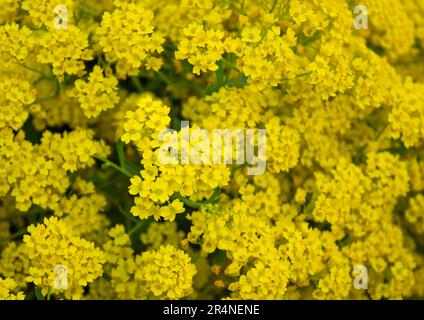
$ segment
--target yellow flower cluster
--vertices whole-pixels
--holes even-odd
[[[218,2],[214,0],[171,0],[166,2],[166,8],[159,2],[155,0],[146,0],[142,2],[146,7],[154,12],[154,18],[157,28],[168,38],[175,42],[184,39],[184,29],[190,24],[195,21],[209,29],[224,30],[223,23],[231,16],[232,12],[228,7],[228,3],[224,2]]]
[[[2,251],[0,261],[0,273],[3,277],[11,278],[16,282],[17,288],[26,288],[26,279],[29,274],[30,261],[27,254],[25,245],[23,243],[17,244],[14,242],[9,242]]]
[[[0,14],[0,22],[1,24],[5,23],[9,23],[15,20],[19,10],[19,5],[18,0],[5,0],[3,9],[1,13]]]
[[[192,293],[192,279],[196,272],[196,267],[190,261],[190,257],[182,251],[170,245],[162,246],[156,251],[147,251],[136,258],[136,263],[139,268],[135,271],[135,279],[143,284],[147,294],[153,294],[155,298],[179,299]]]
[[[182,112],[183,116],[193,121],[202,128],[212,131],[214,129],[235,129],[264,127],[267,122],[269,117],[267,111],[278,108],[281,97],[278,91],[268,89],[257,92],[250,86],[246,86],[241,88],[223,87],[218,91],[206,96],[202,99],[191,97],[183,106]]]
[[[130,239],[122,225],[118,225],[109,230],[109,240],[105,243],[104,247],[107,263],[105,269],[110,275],[110,284],[112,288],[109,292],[109,296],[114,292],[117,297],[123,299],[176,299],[185,297],[191,294],[192,290],[192,281],[196,271],[195,265],[191,263],[190,257],[184,252],[171,245],[161,246],[155,251],[148,250],[140,254],[136,255],[130,245]]]
[[[157,219],[161,218],[172,221],[175,219],[176,214],[184,212],[183,203],[178,199],[171,199],[177,194],[184,197],[189,197],[197,194],[200,199],[211,194],[215,188],[227,184],[229,172],[225,165],[183,166],[176,164],[163,164],[158,157],[162,149],[159,139],[162,131],[166,129],[170,121],[168,114],[170,109],[158,100],[154,100],[149,95],[140,99],[137,104],[138,108],[134,111],[127,111],[125,115],[124,132],[121,139],[126,143],[132,142],[136,145],[143,158],[141,162],[143,169],[140,174],[132,177],[129,193],[138,196],[135,200],[135,206],[131,209],[131,213],[142,218],[146,218],[152,215]],[[177,139],[182,140],[180,131]],[[191,140],[186,143],[193,143]]]
[[[317,188],[320,192],[317,197],[313,214],[317,221],[327,221],[331,223],[333,232],[344,234],[343,228],[348,228],[357,236],[366,234],[369,229],[374,229],[376,224],[385,218],[385,212],[393,210],[398,197],[406,195],[409,189],[407,167],[393,155],[385,153],[369,154],[364,171],[352,164],[342,163],[331,172],[331,178],[317,174]]]
[[[284,127],[280,125],[280,118],[274,117],[269,119],[265,126],[267,131],[268,143],[267,145],[270,151],[267,156],[270,162],[270,170],[277,172],[283,171],[287,171],[292,168],[297,164],[299,156],[300,138],[298,132],[294,129],[284,126]]]
[[[175,57],[180,60],[187,59],[189,63],[193,65],[193,73],[200,75],[200,72],[214,71],[218,70],[217,61],[221,61],[224,53],[231,54],[237,59],[237,64],[243,73],[256,88],[264,89],[268,83],[275,87],[285,78],[294,76],[293,65],[296,65],[294,59],[294,54],[290,47],[294,46],[296,42],[294,31],[289,29],[283,37],[280,36],[281,31],[279,27],[275,27],[264,29],[255,26],[244,28],[241,32],[240,38],[224,37],[224,32],[220,30],[212,29],[205,30],[203,26],[196,23],[191,23],[184,31],[186,38],[182,39],[178,46],[178,50]],[[227,60],[222,60],[236,70],[241,72]]]
[[[39,62],[45,64],[51,64],[53,74],[57,76],[59,80],[63,80],[65,74],[81,76],[85,73],[85,68],[84,61],[91,60],[92,58],[92,50],[88,49],[88,35],[80,29],[74,26],[70,26],[66,29],[54,29],[48,32],[44,32],[40,34],[37,43],[37,53],[36,57]]]
[[[24,131],[19,131],[16,135],[9,128],[0,129],[0,162],[1,166],[0,175],[2,177],[0,187],[0,196],[8,195],[9,190],[16,202],[16,209],[25,212],[34,204],[46,209],[49,208],[55,210],[70,183],[67,172],[73,172],[93,164],[94,160],[90,157],[95,154],[106,155],[108,150],[104,144],[92,140],[93,132],[82,130],[78,130],[62,134],[56,134],[46,131],[43,136],[40,144],[35,145],[24,139]]]
[[[22,9],[28,12],[27,18],[31,24],[33,24],[38,27],[44,26],[50,29],[54,29],[54,22],[55,12],[57,15],[58,11],[56,13],[54,9],[58,6],[66,7],[67,13],[68,24],[72,22],[74,9],[78,1],[72,0],[32,0],[23,0],[21,7]]]
[[[387,52],[387,57],[392,60],[395,60],[410,53],[414,45],[416,33],[415,26],[415,21],[409,17],[410,11],[405,7],[409,6],[413,8],[415,7],[414,1],[409,1],[405,3],[397,0],[393,1],[388,5],[377,0],[367,0],[365,1],[355,1],[355,3],[363,5],[369,8],[368,15],[373,17],[370,20],[371,28],[368,35],[369,40],[376,46],[380,47]],[[392,17],[389,19],[386,17]]]
[[[120,139],[126,143],[133,142],[143,154],[144,149],[148,150],[148,149],[160,146],[158,139],[158,137],[161,131],[166,129],[170,123],[170,119],[168,115],[171,109],[165,105],[159,100],[153,100],[152,96],[147,96],[140,99],[137,103],[137,109],[133,111],[127,111],[125,114],[125,120],[123,128],[125,132]]]
[[[261,90],[269,85],[276,86],[286,79],[294,77],[297,65],[292,47],[296,44],[295,32],[289,28],[282,36],[280,28],[276,26],[262,28],[255,26],[244,28],[241,32],[241,42],[230,38],[226,40],[227,52],[235,54],[237,58],[237,65],[240,65],[242,73],[249,79],[248,81]]]
[[[0,51],[2,62],[9,62],[15,58],[19,61],[23,60],[27,57],[32,46],[32,31],[25,26],[20,27],[18,24],[12,23],[10,24],[0,25],[0,39],[3,45]]]
[[[415,231],[419,234],[423,234],[424,232],[424,220],[423,222],[424,216],[424,196],[420,194],[419,194],[415,197],[410,199],[410,205],[408,209],[405,213],[405,217],[408,221],[409,222],[414,225],[415,229]]]
[[[423,0],[230,0],[88,0],[2,0],[0,18],[0,299],[420,299],[424,298],[424,4]],[[255,160],[264,164],[262,173],[252,176],[253,162],[247,159],[253,150]],[[235,161],[242,154],[244,161]]]
[[[241,276],[238,282],[230,285],[229,289],[232,291],[238,291],[238,295],[237,298],[250,300],[253,299],[283,299],[288,281],[288,263],[283,261],[274,261],[268,266],[266,266],[261,262],[256,263],[254,267],[249,270],[246,274]]]
[[[106,210],[107,203],[106,198],[101,194],[95,193],[95,187],[93,183],[84,181],[77,178],[72,188],[74,192],[70,197],[61,199],[54,213],[73,230],[77,234],[90,241],[102,243],[102,240],[106,238],[106,231],[110,223],[109,219],[102,213]]]
[[[34,119],[33,123],[37,130],[42,131],[49,127],[52,128],[57,127],[68,126],[72,129],[88,126],[91,119],[87,118],[77,99],[70,97],[70,92],[72,96],[72,90],[60,92],[54,100],[45,100],[39,103],[43,108],[39,113],[34,113]],[[45,85],[46,87],[50,87],[49,84]]]
[[[267,164],[270,169],[277,172],[286,171],[293,167],[297,164],[299,156],[300,138],[297,129],[281,125],[279,118],[269,111],[278,112],[279,100],[281,97],[278,92],[271,90],[266,90],[258,92],[251,86],[246,86],[242,88],[222,88],[218,91],[202,99],[190,99],[183,107],[183,115],[192,120],[201,127],[211,132],[215,129],[221,129],[226,128],[233,130],[244,128],[262,128],[266,129],[267,137]]]
[[[28,117],[30,105],[34,103],[36,93],[29,82],[18,79],[11,79],[0,81],[0,96],[1,94],[0,102],[1,106],[0,123],[0,129],[7,127],[17,130],[21,128]]]
[[[183,202],[186,197],[191,197],[196,200],[200,200],[211,196],[215,189],[226,185],[228,182],[230,171],[226,165],[217,164],[201,165],[192,165],[162,164],[159,160],[158,154],[160,150],[145,152],[141,163],[145,169],[140,172],[140,176],[134,176],[131,180],[131,185],[128,192],[133,195],[138,195],[135,199],[135,205],[131,210],[132,214],[141,218],[146,218],[153,215],[156,220],[162,218],[170,221],[174,221],[176,214],[184,212]],[[172,199],[176,196],[184,199]]]
[[[224,34],[222,31],[212,29],[208,30],[204,30],[204,26],[193,23],[188,26],[184,31],[184,35],[188,38],[184,38],[179,45],[178,50],[175,55],[177,59],[183,60],[187,59],[194,67],[192,72],[200,76],[200,72],[207,72],[208,70],[215,71],[219,68],[216,62],[221,59],[224,52],[224,47],[222,41]]]

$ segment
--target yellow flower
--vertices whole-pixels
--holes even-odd
[[[178,299],[190,295],[192,291],[192,281],[193,277],[196,273],[196,266],[192,264],[189,256],[181,250],[179,250],[172,246],[161,246],[157,251],[147,251],[136,257],[136,263],[138,268],[135,274],[135,279],[143,283],[147,292],[152,294],[157,299]]]
[[[65,74],[82,76],[85,72],[85,68],[84,61],[91,60],[92,58],[92,50],[88,49],[89,45],[87,34],[77,27],[72,25],[65,29],[52,29],[51,31],[45,32],[41,31],[36,46],[37,53],[36,58],[38,62],[51,65],[53,74],[62,82]]]
[[[121,6],[112,12],[105,12],[102,17],[101,25],[96,32],[96,38],[99,44],[106,56],[107,61],[117,63],[117,71],[119,78],[126,78],[127,75],[136,75],[141,68],[158,70],[161,64],[161,60],[154,58],[163,51],[162,45],[165,41],[162,35],[154,31],[153,19],[154,17],[153,12],[144,8],[141,4],[129,3]]]
[[[75,89],[68,94],[72,97],[76,97],[86,117],[89,118],[97,117],[102,112],[106,110],[111,109],[119,102],[118,89],[118,80],[113,76],[104,76],[103,71],[99,66],[95,66],[88,78],[88,82],[79,79],[75,83]]]
[[[260,41],[261,39],[261,29],[257,27],[251,27],[249,28],[244,28],[242,31],[242,39],[244,42],[251,43],[256,43]]]
[[[1,94],[0,103],[1,104],[0,111],[0,129],[6,127],[10,127],[15,130],[20,129],[29,115],[29,107],[35,100],[36,93],[29,82],[18,79],[11,79],[0,81],[0,96]]]
[[[16,284],[12,279],[8,278],[4,279],[0,278],[0,299],[3,300],[24,300],[25,296],[22,292],[20,292],[16,294],[12,293],[14,288],[15,290]]]
[[[44,223],[36,226],[32,225],[28,227],[29,235],[24,236],[24,241],[29,258],[32,262],[29,271],[29,275],[26,280],[33,283],[41,289],[44,296],[50,291],[58,294],[62,292],[68,297],[81,297],[82,293],[83,287],[92,282],[103,273],[102,265],[105,261],[104,253],[92,243],[78,237],[70,227],[62,221],[52,216],[52,218],[44,220]],[[57,269],[59,266],[65,270],[66,281],[60,286],[56,283],[58,275]]]

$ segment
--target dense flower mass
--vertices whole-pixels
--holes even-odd
[[[2,0],[0,18],[0,299],[424,299],[424,2],[420,0],[100,0]],[[263,170],[251,170],[263,163]]]
[[[44,224],[35,226],[28,227],[29,236],[25,235],[23,241],[26,247],[28,258],[32,263],[28,271],[29,275],[25,281],[32,282],[40,289],[42,293],[46,294],[50,291],[64,289],[66,297],[80,297],[83,291],[83,287],[92,282],[103,273],[102,266],[104,262],[104,254],[99,248],[95,248],[94,244],[86,240],[73,235],[66,224],[65,220],[58,220],[55,216],[49,219],[45,218]],[[58,267],[62,267],[66,273],[66,280],[60,283],[61,279],[57,279],[58,283],[55,285],[55,277],[59,276]]]

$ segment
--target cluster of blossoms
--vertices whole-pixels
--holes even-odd
[[[70,298],[74,297],[78,298],[82,295],[83,287],[92,282],[103,273],[102,264],[105,262],[104,253],[91,242],[74,235],[65,220],[58,220],[55,216],[49,219],[45,218],[44,223],[36,226],[33,225],[27,228],[30,235],[25,235],[23,240],[31,265],[28,271],[29,275],[25,281],[32,282],[39,288],[44,295],[48,294],[49,290],[53,291],[62,289],[65,289],[65,297]],[[52,285],[59,273],[55,270],[58,266],[63,266],[66,268],[67,278],[62,285]]]
[[[3,0],[0,15],[0,286],[0,299],[399,299],[424,297],[424,8],[423,0],[224,0]],[[249,175],[252,163],[211,162],[208,153],[216,152],[212,134],[209,149],[196,150],[203,133],[216,130],[266,131],[266,155],[259,154],[259,141],[247,141],[266,163],[263,174]],[[365,29],[357,30],[357,6],[366,7],[369,19]],[[358,270],[366,270],[366,288],[357,286]],[[240,156],[236,143],[224,155]]]
[[[154,31],[154,26],[152,22],[154,16],[152,11],[146,9],[141,5],[121,3],[118,8],[111,13],[105,12],[102,17],[101,25],[96,31],[95,35],[99,45],[104,53],[107,61],[112,63],[116,63],[116,73],[120,78],[124,78],[128,75],[137,75],[141,67],[143,67],[148,70],[159,70],[162,64],[162,60],[156,56],[164,50],[162,46],[165,40],[160,33]]]
[[[97,117],[101,112],[112,108],[119,102],[118,89],[118,81],[114,76],[104,77],[102,69],[98,66],[95,66],[93,70],[88,77],[88,82],[78,79],[75,83],[75,87],[74,91],[69,92],[69,96],[77,98],[84,115],[88,118]]]
[[[136,196],[135,205],[131,210],[132,214],[141,218],[146,218],[153,215],[156,220],[163,219],[173,221],[176,215],[185,211],[183,204],[176,196],[193,197],[197,200],[210,195],[216,188],[227,185],[230,173],[229,169],[224,165],[184,166],[177,164],[163,164],[158,155],[162,150],[159,138],[161,132],[168,127],[171,120],[168,115],[170,109],[161,102],[149,96],[140,99],[137,104],[138,108],[134,111],[126,111],[123,128],[124,132],[121,139],[126,143],[133,143],[142,156],[141,164],[143,168],[139,174],[131,178],[131,184],[129,188],[129,193]],[[194,141],[185,141],[190,144]],[[181,138],[181,132],[177,135]]]

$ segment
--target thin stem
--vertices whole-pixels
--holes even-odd
[[[20,237],[26,233],[27,231],[26,229],[22,229],[13,234],[10,237],[6,238],[1,238],[0,240],[0,244],[4,244],[8,242],[16,239]]]
[[[174,82],[164,73],[161,71],[156,71],[156,73],[161,80],[168,86],[173,88],[176,90],[180,90],[183,88],[184,84],[184,82],[187,82],[187,79],[179,79]],[[197,94],[202,94],[201,90],[195,85],[193,86],[189,86],[191,87],[187,88],[192,90]],[[188,84],[192,85],[194,83],[189,82]]]
[[[203,204],[189,199],[190,198],[180,197],[179,196],[179,200],[180,200],[186,205],[189,207],[196,209],[197,209],[201,208]]]
[[[123,206],[118,206],[118,209],[119,211],[123,216],[125,218],[136,223],[140,222],[138,221],[140,220],[136,218],[129,213],[125,210],[123,210],[125,209],[121,207]]]
[[[103,59],[102,55],[100,54],[98,57],[98,61],[103,70],[105,70],[108,66],[109,68],[109,63]]]
[[[28,106],[30,106],[36,104],[52,99],[56,98],[60,93],[60,84],[56,78],[46,76],[45,79],[51,81],[52,81],[55,83],[55,87],[53,95],[50,96],[37,99]]]
[[[194,201],[188,198],[180,196],[178,196],[178,199],[184,203],[186,205],[192,208],[197,209],[201,208],[203,206],[210,204],[214,202],[218,199],[220,192],[221,194],[221,190],[220,188],[216,188],[210,197],[210,198],[204,201],[200,202]]]
[[[15,63],[26,69],[37,73],[43,76],[48,77],[45,73],[33,68],[26,65],[22,63],[15,57],[14,57],[16,61]]]
[[[385,124],[383,128],[380,129],[376,136],[374,140],[376,141],[380,140],[380,139],[383,135],[387,128],[389,127],[389,123],[388,123],[386,124]]]
[[[234,174],[239,170],[245,167],[245,165],[243,164],[239,165],[238,165],[234,167],[231,169],[231,173]]]
[[[270,12],[271,14],[274,10],[278,1],[279,0],[274,0],[272,6],[270,10]]]
[[[298,78],[302,77],[307,76],[313,73],[313,71],[306,71],[302,73],[296,75],[292,78],[287,77],[282,79],[283,80],[289,80]]]
[[[243,74],[243,72],[231,62],[228,60],[224,58],[222,58],[221,61],[232,69],[236,71],[241,74]]]
[[[145,221],[141,221],[136,225],[132,228],[132,229],[127,232],[128,236],[130,236],[130,237],[138,230],[145,225]]]
[[[241,3],[240,7],[240,11],[243,16],[245,13],[245,0],[243,0]]]
[[[280,4],[279,2],[279,7],[277,13],[277,17],[279,17],[281,19],[282,16],[285,15],[287,8],[287,4],[285,3],[284,9],[283,7],[282,9],[283,3],[284,2],[286,1],[281,0]],[[281,12],[282,10],[283,9],[283,12]]]
[[[118,140],[118,142],[116,142],[116,148],[118,156],[119,163],[122,168],[125,168],[125,159],[124,150],[124,146],[121,140]]]
[[[56,98],[59,95],[60,91],[60,84],[56,78],[52,75],[48,75],[43,72],[28,66],[22,63],[15,57],[13,58],[17,61],[15,63],[20,66],[24,68],[33,72],[35,72],[41,75],[42,77],[36,81],[36,83],[40,80],[45,79],[56,82],[55,83],[55,88],[54,95],[47,97],[41,98],[35,101],[29,105],[29,106],[48,100]]]
[[[118,171],[128,177],[131,178],[134,176],[129,172],[128,171],[109,160],[99,156],[95,155],[94,154],[93,158],[100,161],[104,163],[103,166],[107,168],[108,167],[110,167]]]
[[[34,288],[36,300],[45,300],[44,296],[42,294],[40,288],[36,287]]]
[[[30,104],[30,106],[33,105],[47,101],[53,99],[57,97],[57,95],[53,95],[51,96],[45,97],[35,100],[34,102]]]
[[[161,71],[157,71],[158,76],[169,86],[174,86],[173,82],[162,72]]]
[[[142,92],[143,90],[143,88],[139,78],[137,77],[131,77],[131,82],[137,90],[138,92]]]

